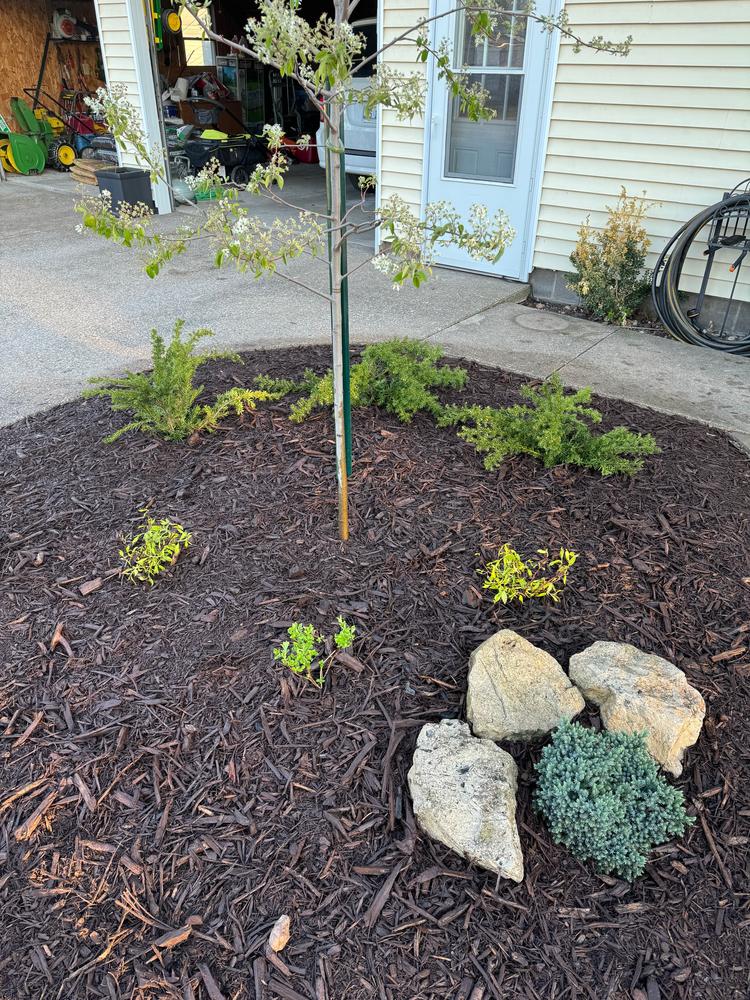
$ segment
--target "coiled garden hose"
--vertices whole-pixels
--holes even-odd
[[[687,343],[733,354],[750,355],[750,332],[727,331],[726,327],[744,259],[750,252],[750,179],[741,184],[722,200],[697,214],[681,227],[664,248],[653,271],[652,286],[653,301],[660,320],[675,338]],[[723,311],[723,318],[717,331],[713,324],[701,322],[701,312],[715,256],[721,250],[735,252],[735,260],[728,268],[733,277],[731,295]],[[688,309],[680,297],[680,281],[686,258],[699,233],[707,224],[711,226],[704,255],[707,259],[702,283],[694,306]]]

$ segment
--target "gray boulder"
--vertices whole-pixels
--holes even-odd
[[[610,731],[645,732],[648,750],[664,769],[676,776],[681,775],[683,751],[698,740],[705,714],[705,703],[700,693],[689,684],[683,672],[669,661],[625,643],[597,641],[582,652],[571,657],[569,668],[571,678],[588,700],[599,706],[603,725]]]
[[[545,735],[563,721],[570,721],[584,709],[585,702],[560,665],[552,656],[511,630],[501,630],[480,646],[470,656],[466,708],[467,718],[475,735],[496,740],[530,739]]]
[[[439,723],[425,725],[420,732],[408,780],[416,820],[423,831],[469,861],[518,883],[523,880],[523,857],[515,818],[516,806],[517,768],[511,756],[490,741],[472,737],[468,726],[458,720],[443,720]]]

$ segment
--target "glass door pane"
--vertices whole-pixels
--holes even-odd
[[[475,38],[470,32],[469,15],[464,9],[457,19],[457,35],[453,53],[462,55],[462,63],[453,67],[468,73],[468,82],[483,87],[489,94],[488,105],[496,114],[491,120],[472,122],[461,111],[458,98],[451,98],[446,134],[445,177],[485,180],[506,183],[513,183],[524,75],[523,70],[526,42],[526,18],[509,16],[503,20],[492,38]]]

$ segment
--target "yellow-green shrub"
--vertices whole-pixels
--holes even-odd
[[[616,205],[607,207],[608,217],[604,230],[598,231],[591,226],[588,217],[578,230],[578,241],[570,259],[575,269],[568,281],[568,286],[579,295],[585,307],[594,315],[615,324],[623,324],[637,310],[650,288],[651,274],[645,268],[645,262],[650,243],[644,224],[649,204],[642,198],[629,196],[623,187]]]

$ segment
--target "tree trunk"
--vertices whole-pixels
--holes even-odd
[[[333,371],[334,418],[338,493],[338,512],[339,536],[343,541],[349,538],[348,510],[348,493],[345,397],[344,383],[346,362],[345,353],[348,347],[345,341],[343,297],[347,290],[343,286],[343,244],[346,236],[341,228],[343,216],[341,192],[343,179],[340,155],[338,149],[341,138],[341,121],[343,110],[340,99],[331,103],[329,110],[331,126],[327,131],[326,158],[326,172],[329,195],[332,235],[329,241],[329,264],[331,272],[331,289],[332,299],[331,320]]]

